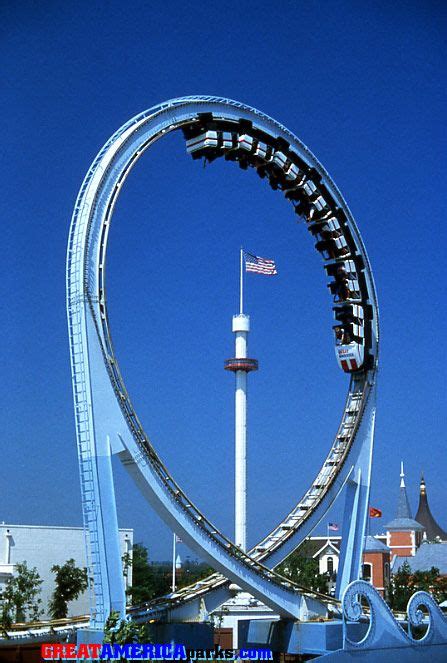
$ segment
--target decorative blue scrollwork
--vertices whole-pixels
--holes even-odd
[[[350,646],[355,648],[359,647],[363,648],[367,645],[373,634],[375,620],[374,617],[374,600],[376,592],[370,584],[364,581],[360,580],[352,583],[347,587],[343,595],[342,602],[343,615],[345,626],[345,640]],[[352,622],[359,623],[363,617],[365,618],[369,617],[369,624],[366,633],[359,627],[349,627],[348,622]],[[369,616],[364,612],[361,600],[362,596],[366,600],[369,610]],[[354,641],[350,635],[350,631],[359,632],[359,639]]]
[[[364,581],[358,580],[350,584],[346,589],[342,598],[342,605],[344,628],[344,638],[343,649],[348,650],[373,650],[382,651],[387,648],[408,649],[419,652],[419,647],[428,647],[427,652],[434,646],[433,652],[446,657],[441,659],[437,658],[432,660],[447,660],[447,620],[431,595],[425,592],[417,592],[411,597],[407,607],[409,634],[404,631],[405,622],[398,622],[391,610],[382,597],[371,584]],[[424,635],[418,639],[411,634],[411,627],[419,628],[427,623],[427,629]],[[369,605],[366,609],[362,604],[362,599]],[[366,631],[366,620],[369,615],[369,625]],[[429,615],[427,620],[423,610]]]
[[[422,591],[417,591],[410,599],[407,605],[407,609],[409,632],[409,637],[415,642],[419,644],[438,644],[447,642],[447,621],[438,605],[429,593]],[[414,638],[411,632],[411,627],[419,627],[425,624],[424,613],[421,609],[422,607],[426,609],[427,613],[427,629],[424,635],[418,639]]]

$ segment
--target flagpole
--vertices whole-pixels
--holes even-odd
[[[175,591],[176,585],[176,535],[174,531],[173,536],[173,553],[172,574],[172,593],[176,592]]]
[[[243,249],[241,246],[240,251],[240,315],[244,314],[243,313]]]

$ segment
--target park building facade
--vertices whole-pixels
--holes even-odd
[[[401,467],[399,494],[395,516],[385,527],[384,533],[365,537],[362,565],[362,578],[373,585],[386,601],[389,597],[390,584],[393,573],[397,573],[404,563],[408,562],[412,571],[429,570],[434,566],[439,569],[441,575],[447,575],[447,536],[432,516],[428,503],[425,481],[421,481],[419,506],[416,518],[413,518],[406,488],[403,467]],[[215,633],[216,643],[223,647],[237,647],[239,623],[247,619],[270,620],[276,617],[270,609],[248,594],[243,593],[230,600],[222,607],[213,612],[216,629]],[[335,595],[336,584],[342,537],[333,534],[328,527],[327,536],[310,536],[301,545],[296,552],[299,556],[318,562],[318,570],[327,580],[329,594]],[[288,569],[286,560],[284,571],[287,576]]]
[[[365,541],[362,564],[362,577],[369,582],[385,597],[387,596],[391,570],[391,551],[386,544],[386,535],[366,536]],[[340,554],[342,536],[330,535],[325,537],[317,536],[310,536],[305,543],[305,556],[317,560],[319,573],[327,577],[328,584],[328,590],[331,595],[335,595],[335,591]]]
[[[43,619],[49,618],[48,605],[54,590],[54,583],[55,575],[51,570],[53,565],[63,566],[69,559],[74,559],[76,566],[82,568],[87,567],[84,531],[82,527],[45,526],[37,525],[17,525],[0,523],[0,594],[8,581],[14,575],[16,565],[25,561],[29,568],[36,568],[42,581],[40,597],[42,601]],[[68,616],[75,616],[88,614],[90,609],[89,598],[89,592],[85,591],[77,600],[68,603]],[[120,529],[119,533],[121,554],[123,558],[126,553],[132,560],[133,540],[133,529]],[[132,565],[123,566],[123,581],[127,590],[132,586]]]
[[[404,544],[396,548],[396,553],[393,558],[392,567],[392,572],[397,573],[405,563],[408,563],[412,571],[427,571],[434,567],[438,569],[441,576],[447,576],[447,534],[437,522],[431,512],[429,505],[425,480],[422,475],[420,485],[419,503],[414,522],[420,527],[418,528],[412,527],[402,528],[399,542]]]
[[[385,533],[366,537],[363,557],[362,574],[363,579],[369,582],[386,598],[392,575],[400,570],[406,561],[413,572],[429,570],[433,567],[437,568],[442,576],[447,576],[447,534],[437,522],[431,512],[429,505],[425,480],[421,477],[418,511],[413,519],[406,487],[403,466],[401,464],[400,485],[397,507],[395,517],[385,525]],[[319,572],[328,578],[330,592],[334,594],[339,561],[341,542],[341,536],[329,536],[324,537],[309,537],[305,544],[306,556],[318,560]]]
[[[401,462],[400,487],[399,496],[396,514],[395,518],[386,525],[386,530],[387,544],[392,551],[393,557],[413,557],[421,543],[423,538],[424,526],[416,520],[412,518],[411,510],[405,484],[405,476],[403,466]]]
[[[413,519],[402,466],[398,501],[396,515],[385,527],[384,533],[372,536],[366,536],[362,564],[362,578],[370,583],[387,599],[391,576],[400,570],[406,561],[413,571],[429,570],[433,567],[438,568],[441,575],[447,576],[447,534],[434,518],[429,507],[426,484],[423,477],[420,484],[419,507]],[[28,568],[36,568],[42,581],[41,594],[43,613],[42,618],[49,618],[48,605],[53,592],[55,575],[51,570],[53,565],[62,565],[73,558],[77,567],[87,567],[83,527],[67,527],[28,525],[15,525],[0,523],[0,594],[9,578],[14,576],[16,564],[26,561]],[[329,593],[334,596],[340,555],[341,537],[328,531],[327,536],[311,536],[299,547],[298,554],[317,561],[319,573],[327,576]],[[68,616],[77,616],[89,613],[89,592],[84,592],[79,598],[68,605]],[[133,529],[119,529],[121,556],[128,554],[132,560],[133,542]],[[249,614],[254,605],[238,605],[229,606],[237,619],[243,618],[239,611]],[[132,585],[132,566],[123,569],[123,582],[128,590]],[[257,609],[266,611],[265,617],[270,616],[271,611],[260,604]],[[179,558],[176,565],[178,576],[183,573]],[[247,600],[253,601],[253,597],[247,596]],[[229,612],[224,621],[228,621]]]

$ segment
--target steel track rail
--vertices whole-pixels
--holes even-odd
[[[87,311],[93,318],[106,369],[121,411],[145,461],[151,466],[178,509],[187,515],[194,528],[205,532],[208,538],[241,566],[248,568],[269,583],[277,584],[293,593],[297,592],[334,604],[332,598],[293,584],[275,573],[265,564],[280,554],[282,559],[308,535],[300,532],[308,521],[313,520],[313,527],[323,518],[342,486],[329,496],[348,461],[368,398],[369,388],[374,381],[377,362],[378,337],[377,301],[368,259],[360,235],[350,212],[340,193],[324,169],[306,147],[286,129],[267,116],[236,102],[210,97],[176,99],[144,113],[124,125],[102,148],[89,170],[79,193],[71,225],[67,266],[67,291],[69,323],[71,339],[72,372],[74,383],[84,381],[78,367],[85,357],[79,343],[73,341],[73,327]],[[187,497],[162,462],[145,432],[128,395],[113,348],[107,310],[105,279],[106,248],[113,208],[122,185],[137,160],[153,142],[169,132],[196,121],[201,110],[211,111],[218,117],[236,122],[240,116],[260,122],[264,131],[266,122],[273,135],[285,135],[300,154],[323,178],[335,204],[344,209],[357,250],[364,260],[367,287],[363,298],[372,305],[374,334],[373,345],[374,365],[372,369],[352,377],[342,418],[334,443],[316,479],[295,508],[248,554],[241,551],[218,530]],[[78,444],[82,477],[85,465],[82,454],[92,450],[80,434],[81,421],[77,420]],[[215,574],[202,582],[199,591],[227,582],[222,575]],[[84,512],[96,508],[89,501],[88,491],[83,484]],[[197,592],[197,586],[177,594],[185,600]],[[350,411],[354,396],[357,404],[354,412]],[[325,481],[321,488],[316,487],[324,475]],[[157,130],[151,132],[150,127],[158,123]],[[347,418],[351,418],[347,434]],[[79,409],[86,408],[80,402]]]

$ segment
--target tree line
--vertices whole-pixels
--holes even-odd
[[[43,582],[36,568],[28,568],[26,561],[15,564],[15,574],[7,581],[4,589],[0,595],[0,624],[4,630],[13,624],[29,621],[37,621],[43,614],[42,601],[39,596]],[[78,598],[88,588],[87,569],[77,567],[74,559],[69,559],[62,565],[53,565],[51,570],[55,575],[55,587],[48,606],[49,613],[53,619],[65,618],[68,614],[68,603]]]
[[[40,596],[42,580],[36,568],[29,568],[25,562],[15,564],[15,573],[6,583],[4,590],[0,594],[0,626],[3,632],[14,623],[38,621],[44,613]],[[138,605],[171,592],[172,574],[171,562],[159,563],[150,563],[147,548],[141,544],[134,544],[132,557],[128,554],[123,555],[123,576],[127,576],[132,566],[132,585],[127,591],[127,600],[129,605]],[[396,610],[404,610],[411,595],[417,591],[422,590],[430,592],[438,603],[447,599],[447,578],[440,575],[439,570],[434,567],[426,571],[413,571],[406,561],[399,570],[391,577],[387,598],[390,607]],[[79,597],[90,586],[86,568],[77,567],[74,559],[69,559],[62,565],[53,565],[51,570],[54,575],[55,585],[48,607],[48,612],[53,620],[68,617],[68,604]],[[309,556],[305,543],[276,568],[280,574],[301,585],[323,593],[328,593],[328,582],[334,579],[326,573],[320,574],[318,561]],[[208,564],[187,560],[177,575],[177,589],[194,583],[212,573],[213,569]]]
[[[40,595],[43,581],[36,568],[29,568],[26,561],[15,564],[14,575],[8,579],[3,590],[0,594],[0,625],[3,631],[15,623],[38,621],[44,613]],[[171,589],[172,577],[172,566],[170,562],[153,564],[149,562],[147,548],[141,544],[134,544],[132,554],[125,553],[122,558],[123,566],[123,576],[127,576],[132,566],[133,584],[127,591],[127,600],[129,605],[137,605],[169,593]],[[68,604],[77,599],[90,586],[86,568],[77,567],[73,558],[61,565],[53,565],[51,569],[55,584],[48,606],[48,613],[53,620],[68,617]],[[212,568],[205,564],[187,560],[177,575],[177,588],[194,583],[212,573]]]

